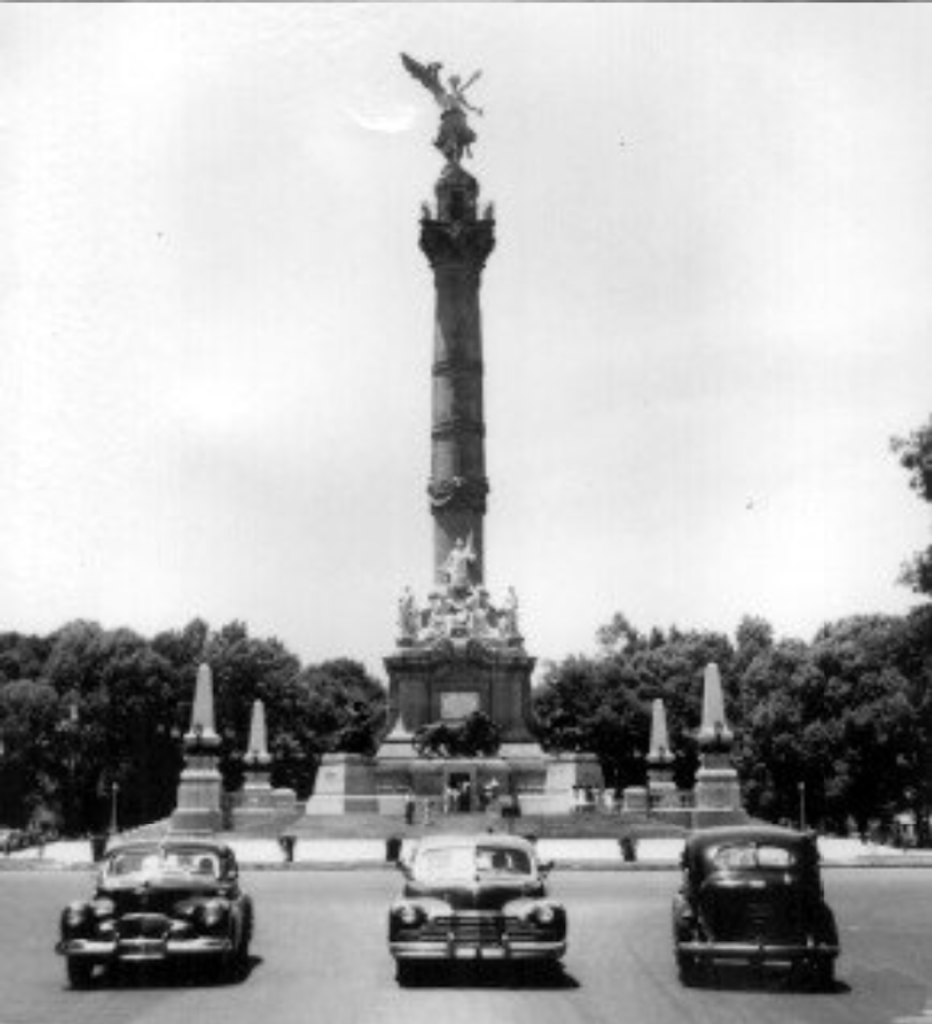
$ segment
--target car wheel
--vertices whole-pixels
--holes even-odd
[[[676,960],[679,977],[682,984],[688,987],[694,987],[699,985],[702,980],[702,966],[695,956],[677,951]]]
[[[825,992],[833,991],[835,987],[835,963],[833,959],[826,957],[818,959],[812,966],[812,981],[817,990]]]
[[[420,983],[424,976],[423,969],[420,964],[407,960],[398,960],[396,963],[396,979],[399,986],[406,987],[412,987]]]
[[[94,966],[92,962],[80,958],[72,957],[67,958],[67,974],[70,985],[72,989],[81,990],[89,988],[92,983]]]
[[[229,967],[229,976],[231,980],[238,981],[244,980],[247,976],[249,971],[249,939],[245,934],[242,938],[239,946],[233,955]]]

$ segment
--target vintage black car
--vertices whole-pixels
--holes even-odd
[[[95,968],[183,961],[206,969],[207,976],[232,980],[246,972],[253,927],[253,901],[240,890],[237,864],[232,850],[224,844],[202,839],[178,838],[155,841],[132,841],[109,850],[101,868],[93,898],[72,903],[61,912],[58,952],[66,957],[68,977],[73,988],[85,988],[92,982]]]
[[[683,983],[698,984],[710,966],[723,961],[790,967],[797,976],[803,975],[824,989],[834,985],[834,966],[840,950],[835,917],[824,900],[816,841],[811,834],[770,826],[734,826],[695,831],[687,840],[683,855],[683,885],[673,901],[673,933],[675,956]]]
[[[545,878],[552,865],[539,863],[532,843],[522,837],[500,834],[430,836],[420,840],[409,860],[399,862],[405,876],[404,893],[390,906],[388,924],[389,949],[396,961],[398,984],[409,984],[419,977],[426,965],[459,961],[511,963],[558,963],[567,949],[567,915],[563,905],[547,896]]]

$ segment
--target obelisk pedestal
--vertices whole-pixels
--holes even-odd
[[[214,707],[211,670],[207,664],[202,664],[198,670],[191,726],[183,739],[185,766],[180,779],[177,798],[177,806],[171,818],[170,828],[171,832],[210,833],[220,830],[222,823],[221,803],[222,779],[217,766],[220,742],[214,726]]]

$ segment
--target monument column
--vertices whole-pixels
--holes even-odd
[[[485,467],[485,428],[483,406],[483,366],[481,317],[479,297],[482,270],[495,242],[491,209],[481,218],[477,215],[478,181],[457,163],[448,161],[435,187],[436,209],[423,208],[420,244],[433,270],[435,290],[431,452],[431,475],[428,490],[434,523],[434,568],[436,581],[443,582],[443,568],[457,539],[470,544],[474,558],[470,574],[476,584],[484,581],[484,543],[483,526],[489,487]]]

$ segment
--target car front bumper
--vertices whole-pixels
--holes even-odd
[[[784,962],[791,963],[805,961],[836,959],[841,949],[836,945],[796,943],[789,944],[741,942],[714,942],[686,941],[677,944],[676,949],[678,954],[709,960],[778,963]]]
[[[391,955],[397,960],[445,960],[501,961],[518,960],[557,961],[565,955],[567,945],[565,941],[510,941],[506,938],[499,943],[474,943],[451,940],[445,942],[429,941],[413,941],[393,942],[389,944]]]
[[[192,957],[205,957],[222,956],[232,951],[232,943],[226,938],[199,937],[193,938],[164,940],[148,938],[126,939],[118,941],[112,940],[77,939],[63,940],[56,945],[56,952],[63,955],[101,963],[113,961],[162,961]]]

